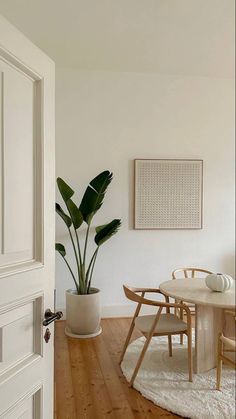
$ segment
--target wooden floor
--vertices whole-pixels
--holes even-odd
[[[140,419],[156,418],[169,419],[178,418],[180,417],[160,408],[141,396],[136,390],[129,388],[118,364],[120,354],[130,323],[130,319],[106,319],[102,321],[103,331],[101,335],[95,338],[87,339],[77,339],[67,338],[64,333],[65,321],[56,322],[55,339],[55,419],[96,419],[104,418],[131,419],[135,418]],[[133,337],[137,338],[140,334],[136,333]]]

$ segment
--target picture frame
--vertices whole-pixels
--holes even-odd
[[[203,160],[199,159],[134,159],[134,229],[202,229],[203,223],[202,219],[203,183]]]

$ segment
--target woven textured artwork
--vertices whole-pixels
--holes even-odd
[[[203,160],[151,160],[135,159],[135,212],[134,229],[202,229],[202,190]]]

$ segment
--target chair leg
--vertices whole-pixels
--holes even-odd
[[[140,301],[137,306],[132,320],[128,334],[125,342],[121,356],[119,362],[119,364],[121,364],[123,360],[125,353],[131,337],[133,331],[135,326],[135,320],[139,313],[141,309],[142,304]],[[143,291],[141,295],[141,297],[144,297],[145,292]]]
[[[162,308],[163,307],[159,307],[159,308],[152,326],[148,335],[146,338],[146,341],[144,345],[141,353],[139,358],[132,376],[130,382],[129,381],[129,386],[132,387],[133,385],[133,383],[136,377],[142,362],[147,349],[150,342],[153,336],[155,328],[159,320],[161,314]]]
[[[177,316],[178,316],[178,311],[176,306],[174,309],[174,315]],[[175,298],[174,303],[177,303],[177,301]]]
[[[132,333],[134,329],[134,321],[132,321],[128,334],[126,338],[126,339],[121,355],[119,362],[119,364],[121,364],[123,360],[125,353],[131,337]]]
[[[217,377],[216,389],[219,390],[220,390],[221,385],[221,381],[222,365],[222,360],[221,356],[223,351],[223,343],[220,338],[221,334],[220,333],[218,340],[218,346],[217,363]]]
[[[184,340],[184,336],[183,332],[180,336],[180,344],[183,345]],[[184,314],[183,313],[183,309],[180,309],[180,319],[183,320]],[[181,302],[182,304],[182,301]]]
[[[188,327],[187,339],[188,341],[188,365],[189,377],[189,381],[192,382],[193,380],[193,364],[192,347],[192,331],[190,326],[190,328]]]
[[[132,376],[130,381],[129,383],[129,387],[132,387],[135,379],[137,375],[142,362],[146,352],[151,339],[153,335],[152,333],[147,339],[146,337],[146,341],[143,348],[139,358]]]
[[[220,357],[217,362],[217,380],[216,389],[220,391],[221,384],[221,380],[222,366],[222,360]]]
[[[180,319],[183,320],[183,309],[180,309]],[[180,334],[180,344],[183,345],[183,334]],[[182,304],[182,301],[181,302]]]
[[[169,356],[172,357],[172,336],[170,335],[168,335],[168,342]]]

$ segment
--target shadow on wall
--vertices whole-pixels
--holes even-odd
[[[235,256],[233,252],[231,255],[225,255],[222,259],[222,265],[224,268],[224,272],[230,275],[235,279]]]

